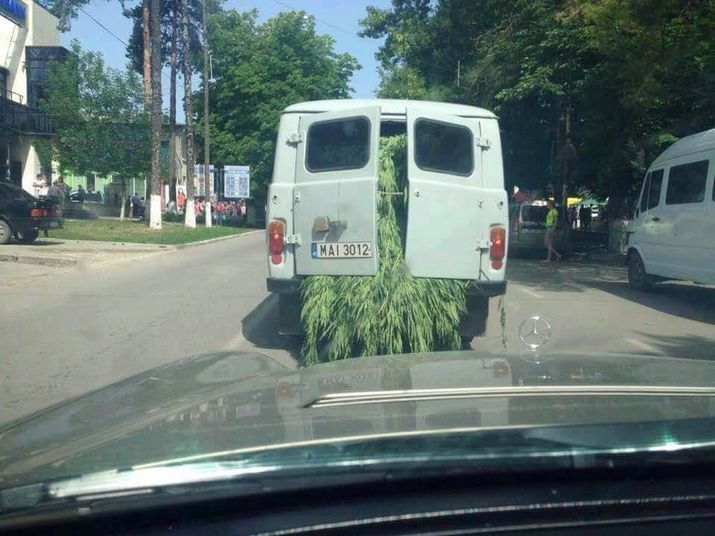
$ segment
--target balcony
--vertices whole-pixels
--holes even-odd
[[[54,133],[46,114],[9,98],[3,96],[0,100],[0,130],[7,130],[23,134],[32,135],[42,135],[46,136]]]

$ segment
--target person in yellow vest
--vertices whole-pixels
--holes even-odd
[[[554,246],[555,234],[559,221],[559,212],[555,207],[553,201],[549,200],[547,203],[548,209],[546,216],[545,224],[546,232],[544,240],[544,244],[547,249],[547,258],[541,262],[548,262],[561,260],[561,254],[557,252]]]

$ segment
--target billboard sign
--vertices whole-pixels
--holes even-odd
[[[199,197],[205,197],[205,191],[204,168],[203,164],[198,164],[194,166],[194,175],[195,195]],[[214,187],[215,167],[211,163],[209,166],[210,184],[210,195],[214,195]]]
[[[0,0],[0,15],[1,15],[21,26],[25,26],[27,9],[27,5],[20,0]]]
[[[250,198],[250,166],[228,165],[224,167],[224,197],[229,198]]]

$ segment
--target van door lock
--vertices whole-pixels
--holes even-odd
[[[288,135],[287,140],[288,144],[296,145],[303,141],[303,133],[300,131],[295,131],[297,132],[292,132]]]
[[[301,235],[298,233],[294,233],[296,234],[286,234],[284,240],[285,243],[288,244],[301,245],[302,243]]]
[[[476,145],[481,148],[485,150],[487,150],[491,148],[491,143],[489,139],[485,137],[480,137],[476,138]]]

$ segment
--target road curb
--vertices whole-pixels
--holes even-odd
[[[12,262],[26,264],[40,265],[57,267],[76,266],[78,263],[77,259],[60,258],[50,257],[42,257],[22,255],[14,255],[0,254],[0,262]]]
[[[168,246],[173,250],[177,250],[186,249],[190,248],[222,241],[232,239],[238,238],[264,232],[264,230],[260,229],[249,231],[243,233],[224,236],[191,243],[172,245],[174,246]]]
[[[200,246],[231,239],[237,239],[244,236],[254,235],[265,231],[257,229],[238,234],[234,234],[185,244],[149,244],[139,245],[135,248],[131,247],[122,249],[102,248],[98,248],[91,251],[91,253],[113,253],[111,254],[126,253],[130,254],[137,253],[153,253],[177,251]],[[78,259],[63,257],[30,255],[0,254],[0,262],[10,262],[59,267],[76,266],[80,263]],[[67,250],[71,253],[78,253],[77,251]],[[79,251],[79,253],[90,253],[87,251]],[[155,247],[146,247],[150,245]]]

